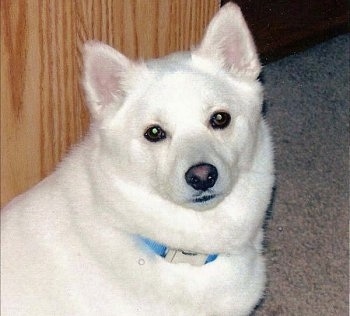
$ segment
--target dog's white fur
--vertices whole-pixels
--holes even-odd
[[[261,253],[262,223],[273,183],[273,154],[268,128],[261,117],[262,87],[256,79],[261,69],[253,41],[239,8],[233,4],[228,4],[221,9],[211,22],[202,43],[190,53],[178,53],[163,59],[141,63],[133,62],[107,45],[96,42],[86,43],[84,54],[84,85],[92,118],[91,128],[84,141],[71,152],[54,173],[30,190],[12,201],[2,212],[2,267],[1,316],[30,315],[248,315],[262,296],[265,282],[265,268]],[[204,203],[193,203],[195,190],[185,182],[185,171],[202,161],[216,166],[219,176],[212,190],[217,197]],[[144,236],[176,249],[183,249],[206,254],[219,253],[218,259],[199,267],[184,263],[169,263],[149,249],[137,236]],[[225,110],[231,114],[231,124],[225,129],[212,129],[208,120],[216,110]],[[167,132],[167,137],[158,143],[147,142],[143,133],[151,124],[158,124]]]

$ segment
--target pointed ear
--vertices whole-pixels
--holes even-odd
[[[83,84],[85,89],[88,106],[93,117],[98,117],[105,107],[113,103],[120,103],[124,93],[123,88],[123,82],[129,70],[133,64],[129,59],[108,45],[94,41],[89,41],[84,46],[83,60],[84,64]]]
[[[261,67],[252,36],[245,21],[240,9],[236,4],[228,3],[220,9],[218,13],[214,17],[207,28],[206,33],[199,47],[193,52],[193,56],[196,56],[208,59],[217,63],[222,67],[233,74],[252,79],[256,79],[261,71]]]

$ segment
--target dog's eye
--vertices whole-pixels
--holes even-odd
[[[157,142],[165,138],[166,138],[166,134],[164,130],[159,126],[157,125],[156,125],[149,127],[145,132],[144,136],[148,141],[153,142]]]
[[[226,112],[220,111],[221,112],[216,112],[211,116],[210,121],[210,125],[215,129],[223,129],[227,127],[230,124],[231,118],[230,114]]]

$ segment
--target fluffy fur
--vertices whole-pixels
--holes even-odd
[[[54,173],[27,192],[14,199],[2,212],[1,259],[2,284],[1,316],[34,315],[248,315],[262,296],[265,283],[265,267],[261,253],[262,223],[273,183],[273,159],[269,130],[261,116],[262,88],[257,78],[261,68],[253,41],[239,8],[233,4],[228,4],[221,9],[211,22],[200,45],[189,53],[178,53],[163,59],[135,63],[105,44],[94,42],[86,43],[84,51],[84,75],[83,82],[92,119],[90,131],[81,144],[68,155]],[[169,263],[149,249],[137,236],[147,237],[174,249],[181,249],[204,254],[220,254],[215,261],[201,266],[194,266],[187,263]],[[187,183],[184,175],[190,167],[205,162],[217,167],[218,179],[209,192],[216,197],[198,204],[193,197],[207,193],[198,192]],[[215,111],[225,111],[231,114],[231,124],[224,129],[213,129],[208,121]],[[161,126],[166,133],[166,138],[158,142],[149,142],[144,136],[145,130],[155,124]]]

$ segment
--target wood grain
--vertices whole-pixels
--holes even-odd
[[[15,196],[29,188],[49,174],[66,153],[68,149],[82,137],[88,128],[89,116],[85,108],[82,90],[80,86],[81,60],[80,52],[83,43],[89,39],[101,40],[115,47],[131,58],[146,58],[162,56],[174,51],[188,49],[200,39],[207,24],[219,7],[219,0],[78,0],[62,0],[58,1],[44,0],[1,0],[1,202],[2,206]]]

